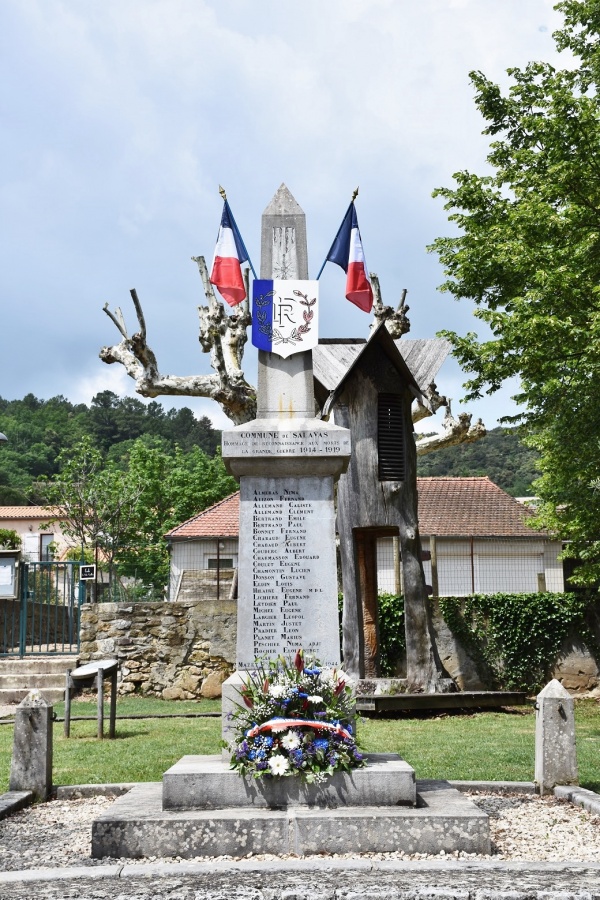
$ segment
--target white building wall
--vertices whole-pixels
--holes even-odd
[[[484,540],[456,539],[436,538],[437,552],[438,584],[440,596],[462,596],[474,593],[514,593],[537,592],[545,582],[545,590],[561,592],[565,589],[561,563],[558,559],[561,549],[561,543],[541,540],[497,539]],[[431,561],[424,561],[423,565],[427,584],[432,584]],[[430,540],[426,538],[422,541],[424,550],[430,550]]]
[[[169,595],[169,600],[177,599],[179,585],[183,576],[184,572],[203,572],[210,569],[216,569],[217,559],[221,568],[237,568],[238,562],[238,538],[219,539],[213,538],[181,541],[173,541],[171,552]]]

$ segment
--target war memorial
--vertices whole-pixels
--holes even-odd
[[[336,684],[346,684],[341,677],[336,568],[334,482],[348,467],[352,451],[349,429],[315,417],[311,347],[318,341],[318,283],[308,281],[305,214],[283,184],[262,215],[261,270],[254,289],[260,301],[254,321],[259,349],[257,419],[223,432],[223,457],[228,470],[240,480],[241,502],[236,671],[223,686],[223,739],[232,745],[236,709],[240,708],[258,661],[283,659],[291,672],[298,649],[332,673]],[[230,749],[217,756],[186,755],[164,774],[162,784],[139,784],[93,823],[92,850],[93,857],[194,857],[261,853],[290,854],[383,852],[397,850],[413,853],[490,853],[488,816],[446,782],[417,782],[413,768],[396,754],[369,754],[358,767],[310,783],[292,775],[250,779],[229,766]]]

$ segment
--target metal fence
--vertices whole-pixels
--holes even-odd
[[[16,599],[6,598],[0,599],[0,656],[23,656],[33,654],[58,654],[76,652],[79,648],[80,607],[85,595],[84,583],[79,580],[79,562],[31,562],[21,564],[19,568],[19,590]]]

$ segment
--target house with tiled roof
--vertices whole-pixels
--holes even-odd
[[[418,479],[419,507],[419,526],[422,543],[426,578],[436,595],[447,596],[502,592],[513,593],[545,591],[560,592],[564,590],[563,566],[559,557],[563,544],[543,532],[535,531],[527,523],[534,513],[485,477],[425,477]],[[385,579],[390,584],[392,567],[388,561],[386,574],[383,563],[392,553],[390,539],[381,539],[378,546],[380,586]]]
[[[486,477],[447,478],[443,477],[427,477],[417,479],[419,499],[419,522],[426,578],[434,593],[444,596],[478,593],[556,591],[564,591],[562,562],[558,559],[562,543],[530,528],[526,523],[533,513]],[[201,574],[213,600],[218,584],[220,596],[228,596],[237,562],[239,519],[239,491],[173,529],[167,536],[171,546],[171,580],[170,599],[185,599],[201,588]],[[382,536],[377,539],[377,576],[379,592],[398,593],[402,590],[397,537]]]
[[[238,560],[239,510],[239,492],[236,492],[174,528],[166,534],[169,545],[171,559],[169,593],[169,600],[196,599],[200,596],[210,600],[226,598],[230,595]]]
[[[0,528],[16,531],[22,542],[22,557],[25,561],[34,562],[47,561],[51,559],[62,559],[69,547],[73,545],[69,538],[63,534],[59,523],[52,521],[53,514],[51,509],[45,506],[0,506]]]

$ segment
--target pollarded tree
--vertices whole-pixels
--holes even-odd
[[[430,248],[438,253],[448,279],[441,289],[476,303],[475,316],[488,325],[494,337],[480,342],[474,334],[443,333],[450,339],[459,362],[472,377],[466,385],[470,399],[494,392],[507,380],[517,375],[521,386],[516,398],[524,412],[512,420],[526,424],[530,443],[541,451],[542,478],[534,485],[542,500],[539,521],[573,543],[570,549],[587,563],[579,572],[593,581],[600,576],[600,493],[597,489],[600,476],[600,127],[600,0],[565,0],[555,7],[564,14],[564,25],[554,36],[558,49],[571,51],[577,64],[559,70],[546,63],[532,62],[523,69],[508,69],[513,83],[506,94],[479,72],[471,73],[478,107],[488,125],[483,133],[493,137],[488,158],[491,174],[480,176],[464,171],[455,174],[455,187],[435,191],[445,199],[449,217],[461,229],[459,236],[438,238]]]

